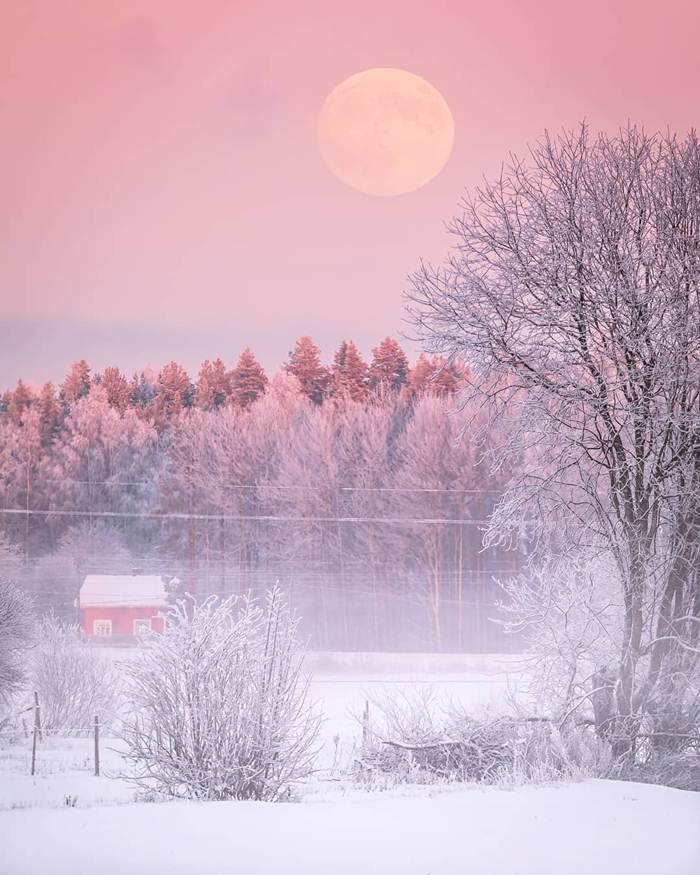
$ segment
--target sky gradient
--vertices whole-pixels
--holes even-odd
[[[5,0],[0,13],[0,388],[22,377],[32,382],[59,381],[72,361],[85,356],[97,371],[112,363],[128,372],[176,358],[195,376],[202,358],[220,356],[230,365],[248,344],[268,368],[281,363],[299,334],[312,334],[328,359],[341,339],[355,339],[365,352],[383,337],[403,330],[401,292],[419,259],[440,260],[449,245],[443,222],[453,214],[463,189],[496,172],[509,151],[520,152],[544,130],[575,126],[584,117],[594,129],[611,131],[630,120],[652,128],[684,132],[700,120],[700,5],[695,0],[586,2],[501,0],[490,2],[261,2],[166,0]],[[328,92],[348,75],[375,66],[401,67],[425,77],[444,95],[455,117],[455,149],[445,169],[422,190],[393,198],[375,198],[346,188],[323,166],[316,143],[316,116]]]

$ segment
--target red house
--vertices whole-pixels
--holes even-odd
[[[92,638],[109,638],[127,640],[152,631],[162,632],[164,628],[164,615],[167,608],[167,600],[163,579],[158,575],[87,575],[80,590],[81,628],[83,635]]]

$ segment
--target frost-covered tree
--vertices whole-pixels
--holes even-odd
[[[290,790],[292,783],[309,775],[312,768],[319,721],[308,700],[308,682],[302,673],[302,656],[296,634],[297,621],[279,591],[273,590],[264,602],[209,599],[199,605],[188,599],[177,604],[169,615],[165,633],[147,638],[138,657],[125,666],[130,717],[125,721],[124,734],[136,784],[163,796],[216,800],[233,799],[277,800]]]
[[[22,688],[27,676],[27,656],[33,640],[34,619],[29,599],[19,588],[5,579],[0,579],[0,704],[4,704],[17,692]]]
[[[327,369],[321,362],[319,349],[309,336],[304,336],[297,341],[288,361],[285,365],[286,372],[296,377],[303,394],[316,404],[321,404],[326,396],[330,381],[330,375]]]
[[[195,389],[185,369],[179,364],[173,361],[164,366],[159,373],[155,385],[155,395],[151,406],[154,420],[161,428],[171,419],[192,406],[194,399]]]
[[[81,359],[73,364],[71,369],[64,380],[60,387],[60,397],[66,405],[70,405],[79,399],[86,396],[90,390],[91,380],[91,373],[89,365],[85,360]]]
[[[428,357],[422,354],[411,368],[408,375],[408,389],[411,396],[415,397],[425,394],[431,394],[439,396],[449,396],[457,393],[463,380],[462,368],[454,363],[449,363],[441,356],[434,356]]]
[[[48,509],[78,513],[79,519],[91,522],[90,515],[96,514],[95,521],[99,520],[101,513],[128,513],[141,510],[150,493],[149,481],[157,467],[157,437],[154,428],[138,416],[134,409],[129,408],[122,414],[109,403],[103,386],[94,385],[88,395],[73,404],[51,449],[42,462],[42,482],[52,484],[46,491],[44,506]],[[54,534],[57,539],[73,520],[62,516],[54,522]]]
[[[61,413],[60,407],[53,384],[48,382],[43,385],[36,403],[39,417],[39,427],[43,445],[47,447],[50,445],[58,430]]]
[[[235,403],[243,407],[249,406],[265,393],[268,383],[268,379],[264,370],[255,357],[250,348],[246,347],[241,354],[235,367],[231,372],[232,396]]]
[[[118,368],[114,367],[107,367],[100,376],[99,383],[106,395],[108,403],[122,413],[126,410],[130,403],[131,390],[128,381]]]
[[[409,364],[405,353],[396,340],[387,336],[377,347],[372,350],[373,356],[369,368],[369,376],[370,386],[376,391],[398,391],[404,386],[408,378]]]
[[[99,655],[95,649],[81,641],[78,626],[65,623],[50,615],[42,618],[37,629],[37,642],[31,653],[31,677],[33,688],[38,692],[42,711],[42,725],[47,733],[69,735],[90,732],[96,715],[103,726],[113,723],[118,699],[118,679],[112,663]]]
[[[416,325],[431,351],[468,360],[470,396],[510,422],[512,441],[523,461],[491,523],[486,541],[494,543],[525,527],[535,537],[536,555],[546,561],[569,554],[578,563],[604,558],[614,563],[624,622],[615,661],[601,667],[615,691],[608,726],[618,754],[632,751],[637,733],[650,727],[657,741],[695,732],[700,624],[700,143],[696,137],[653,136],[631,126],[615,136],[592,137],[586,128],[538,143],[527,161],[513,160],[500,176],[468,197],[451,229],[457,245],[449,261],[438,270],[426,265],[414,276],[408,302]]]
[[[334,356],[334,362],[331,370],[333,391],[336,396],[342,399],[349,399],[353,401],[364,401],[368,395],[368,367],[352,340],[348,342],[343,341]]]
[[[206,410],[217,409],[227,402],[231,394],[231,377],[222,360],[218,358],[213,361],[205,360],[201,366],[197,383],[195,397],[195,405],[201,409]]]
[[[7,413],[10,421],[17,425],[21,424],[26,413],[35,401],[35,392],[20,379],[12,392],[8,393],[7,406]]]

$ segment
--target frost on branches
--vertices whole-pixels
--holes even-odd
[[[571,604],[565,618],[580,628],[586,672],[559,629],[550,653],[563,646],[559,698],[569,704],[594,705],[598,731],[609,738],[615,754],[633,762],[641,744],[674,754],[697,744],[700,710],[700,145],[694,133],[684,139],[648,135],[632,126],[615,137],[591,138],[585,126],[573,133],[541,141],[525,163],[513,158],[511,166],[465,201],[463,212],[451,225],[457,245],[449,262],[438,270],[425,266],[414,276],[409,299],[414,321],[431,351],[469,361],[469,397],[507,425],[510,437],[494,460],[522,459],[491,522],[486,543],[501,543],[525,533],[532,547],[533,578],[520,598],[524,624],[541,615],[549,623],[553,600]],[[597,653],[600,642],[585,641],[602,625],[586,599],[590,568],[607,563],[620,627],[611,630],[606,654]],[[572,682],[563,667],[572,659],[578,665]]]
[[[221,602],[213,597],[198,605],[192,598],[181,601],[168,613],[166,633],[148,638],[138,659],[125,665],[131,717],[123,729],[135,783],[148,792],[163,796],[214,800],[237,799],[276,800],[290,792],[291,784],[311,773],[320,720],[308,701],[308,684],[302,673],[302,655],[296,638],[297,620],[280,592],[274,588],[262,604],[252,600],[230,598]]]

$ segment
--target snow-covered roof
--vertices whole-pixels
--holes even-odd
[[[158,575],[93,575],[86,576],[80,590],[80,607],[112,606],[117,607],[166,607],[166,593],[162,578]]]

